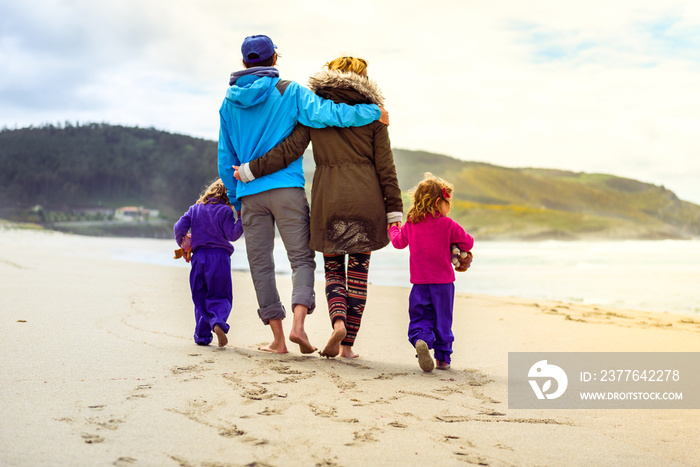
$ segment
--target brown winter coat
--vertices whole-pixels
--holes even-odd
[[[401,214],[403,207],[387,127],[378,121],[361,127],[343,128],[331,127],[315,129],[298,124],[294,131],[281,143],[263,156],[250,162],[249,169],[256,178],[280,170],[302,155],[310,139],[313,143],[313,153],[316,165],[312,190],[310,231],[311,235],[310,246],[314,250],[333,255],[356,253],[378,250],[389,243],[387,231],[387,213]],[[354,104],[369,103],[383,105],[383,98],[376,84],[365,77],[352,73],[325,70],[310,78],[309,87],[318,95],[339,103]]]

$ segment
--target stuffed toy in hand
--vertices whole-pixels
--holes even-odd
[[[191,248],[191,235],[189,232],[183,239],[180,245],[181,248],[174,250],[175,255],[174,259],[178,259],[183,257],[188,264],[190,262],[192,253]]]
[[[452,258],[452,262],[455,267],[455,271],[460,272],[464,272],[470,267],[473,257],[472,251],[462,251],[456,244],[452,244],[451,247]]]

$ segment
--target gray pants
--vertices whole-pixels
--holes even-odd
[[[276,224],[285,247],[292,271],[292,310],[296,304],[308,307],[310,314],[315,307],[314,278],[315,266],[315,253],[309,246],[309,207],[305,192],[302,188],[279,188],[241,198],[242,204],[242,215],[248,260],[259,306],[258,313],[264,323],[268,324],[270,319],[284,319],[286,315],[276,287],[275,270],[273,253]]]

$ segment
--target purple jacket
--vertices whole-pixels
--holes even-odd
[[[392,245],[396,248],[402,249],[409,245],[410,255],[410,283],[415,284],[438,284],[451,283],[455,281],[455,274],[453,265],[451,261],[451,244],[456,243],[462,251],[468,251],[472,249],[474,242],[473,237],[469,234],[456,222],[450,218],[439,215],[435,218],[428,215],[421,222],[414,224],[408,220],[400,229],[395,226],[391,227],[389,233]]]
[[[191,244],[193,253],[199,248],[221,248],[227,250],[230,256],[235,249],[230,243],[240,238],[243,233],[243,229],[240,217],[237,221],[231,207],[225,204],[220,204],[196,204],[190,207],[174,226],[174,234],[176,242],[180,245],[184,237],[191,228]]]

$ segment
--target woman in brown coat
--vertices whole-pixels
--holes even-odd
[[[313,181],[310,220],[310,248],[323,253],[326,284],[326,294],[333,332],[321,355],[329,357],[341,356],[352,359],[358,356],[352,349],[360,324],[366,301],[367,279],[371,252],[382,248],[389,243],[387,226],[401,224],[403,207],[390,144],[387,126],[377,121],[361,127],[345,128],[332,127],[317,129],[298,125],[288,137],[264,156],[243,165],[236,171],[236,177],[245,182],[272,173],[285,167],[302,155],[309,142],[313,141],[313,151],[316,167]],[[383,106],[383,98],[377,84],[367,78],[367,62],[361,58],[341,57],[326,64],[325,69],[310,78],[309,86],[317,95],[339,103],[352,104],[371,103]]]

